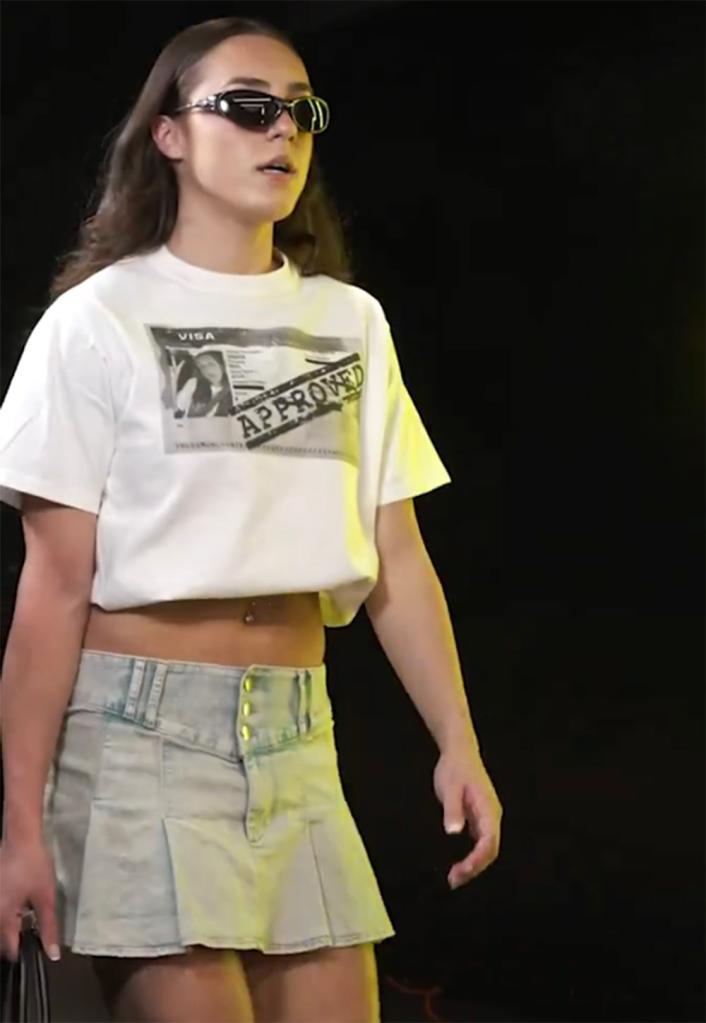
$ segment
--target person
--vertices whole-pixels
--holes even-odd
[[[0,934],[4,955],[16,958],[19,914],[27,903],[37,910],[43,943],[90,957],[114,1020],[380,1020],[375,945],[395,933],[339,776],[332,704],[326,685],[325,628],[349,625],[363,602],[386,653],[441,748],[433,782],[448,826],[460,815],[478,840],[469,857],[451,869],[450,883],[464,883],[498,855],[500,805],[479,754],[446,615],[414,518],[412,498],[451,481],[404,383],[388,321],[378,299],[353,283],[342,227],[312,147],[331,117],[294,45],[277,28],[250,19],[222,18],[190,26],[173,38],[158,57],[108,153],[97,211],[81,227],[80,242],[50,286],[51,301],[28,338],[0,410],[0,498],[21,513],[26,550],[2,667],[2,747],[5,787]],[[221,352],[233,384],[229,415],[175,416],[176,395],[164,372],[175,352],[205,346]]]
[[[184,385],[179,390],[177,394],[175,416],[201,416],[228,415],[231,408],[230,391],[224,365],[216,352],[200,352],[194,356],[193,363],[196,368],[196,375],[189,376]]]

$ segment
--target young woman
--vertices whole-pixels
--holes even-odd
[[[229,413],[233,405],[229,384],[221,356],[206,351],[195,356],[193,360],[196,370],[196,375],[192,375],[178,392],[177,397],[175,416],[187,415],[191,416],[224,415]]]
[[[388,325],[378,301],[351,283],[343,243],[313,152],[314,136],[327,128],[329,112],[292,45],[279,31],[258,22],[229,18],[194,25],[176,36],[161,53],[109,153],[100,204],[51,289],[52,301],[29,337],[0,412],[0,498],[21,511],[26,550],[3,666],[2,736],[6,794],[0,934],[5,954],[16,957],[19,913],[28,902],[38,911],[43,940],[91,957],[114,1018],[127,1021],[378,1020],[375,944],[395,933],[341,787],[324,659],[324,627],[346,626],[364,601],[418,704],[443,749],[434,783],[447,815],[465,812],[462,783],[471,782],[484,820],[477,868],[497,855],[499,805],[481,763],[462,688],[426,695],[400,651],[424,652],[451,678],[453,656],[439,639],[446,624],[438,604],[424,596],[429,638],[413,642],[412,605],[400,613],[401,574],[392,570],[403,550],[416,552],[404,565],[423,565],[410,498],[450,481],[404,386]]]

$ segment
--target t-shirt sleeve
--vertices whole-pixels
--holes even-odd
[[[398,357],[388,322],[384,317],[382,327],[386,352],[387,376],[387,389],[386,412],[380,477],[377,504],[382,505],[425,493],[451,482],[451,478],[436,450],[403,380]]]
[[[94,342],[85,316],[59,297],[44,313],[31,332],[23,350],[0,409],[0,500],[21,511],[23,494],[27,493],[97,514],[114,448],[115,418],[107,363]]]

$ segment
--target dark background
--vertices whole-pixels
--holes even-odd
[[[39,317],[55,258],[72,244],[105,136],[131,105],[162,46],[187,24],[227,14],[255,14],[293,32],[317,90],[332,103],[332,127],[316,144],[333,194],[347,217],[359,284],[381,299],[391,321],[406,382],[454,482],[416,501],[418,519],[449,603],[476,729],[504,810],[501,856],[483,875],[455,893],[446,889],[447,868],[467,852],[468,838],[446,837],[431,780],[437,749],[379,646],[363,610],[346,630],[328,630],[327,662],[345,787],[398,934],[377,948],[384,1020],[702,1020],[703,1016],[703,535],[704,7],[690,2],[100,3],[3,4],[2,370],[4,394],[27,328]],[[5,642],[23,553],[19,516],[3,508],[2,637]]]

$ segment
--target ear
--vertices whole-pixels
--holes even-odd
[[[183,155],[183,137],[178,125],[173,119],[166,115],[158,115],[152,123],[151,130],[152,140],[163,155],[170,159],[181,159]]]

